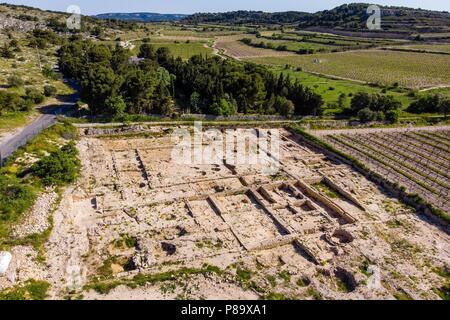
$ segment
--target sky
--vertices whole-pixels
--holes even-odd
[[[106,1],[84,0],[0,0],[2,2],[32,6],[47,10],[64,11],[71,5],[78,5],[83,15],[90,15],[102,13],[119,12],[147,12],[191,14],[197,12],[221,12],[239,10],[258,10],[270,12],[294,10],[295,11],[315,12],[321,10],[330,9],[345,3],[358,2],[367,2],[371,0],[356,0],[352,1],[332,0],[220,0],[110,0]],[[377,0],[375,4],[402,6],[444,11],[450,11],[450,0]]]

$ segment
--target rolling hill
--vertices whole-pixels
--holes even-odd
[[[143,22],[155,22],[174,21],[178,21],[183,19],[187,17],[187,15],[181,14],[165,14],[155,13],[140,12],[136,13],[111,13],[99,14],[94,17],[104,19],[110,19],[130,21]]]

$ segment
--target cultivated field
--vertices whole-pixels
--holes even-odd
[[[248,61],[265,64],[282,66],[287,64],[300,67],[306,71],[335,76],[370,83],[378,83],[384,85],[391,85],[394,83],[398,83],[402,86],[410,88],[423,88],[444,85],[450,85],[450,56],[433,54],[389,51],[371,50],[362,50],[337,53],[306,55],[298,55],[282,57],[260,58],[254,58],[248,59]]]
[[[245,38],[245,35],[239,35],[235,36],[218,37],[214,43],[214,47],[226,55],[239,60],[244,58],[263,57],[282,57],[291,56],[295,54],[288,52],[283,52],[267,49],[257,48],[249,46],[244,44],[239,41],[240,39]]]
[[[396,182],[405,187],[409,193],[420,195],[430,203],[450,214],[450,176],[449,172],[450,162],[450,129],[446,127],[431,127],[422,129],[381,129],[322,131],[312,132],[327,142],[350,155],[363,162],[372,170],[384,176],[394,183]]]
[[[450,44],[407,44],[409,45],[397,46],[392,48],[398,49],[402,49],[413,50],[430,52],[445,53],[449,53],[450,55]]]

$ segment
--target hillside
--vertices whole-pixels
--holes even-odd
[[[409,33],[450,32],[450,16],[448,12],[431,11],[427,10],[401,7],[386,7],[380,6],[381,10],[381,26],[383,30],[387,32]],[[367,31],[366,22],[369,16],[366,11],[369,4],[359,3],[356,4],[343,5],[330,10],[321,11],[311,15],[306,16],[299,23],[299,28],[320,27],[338,30],[357,31]]]
[[[94,17],[104,19],[111,19],[128,21],[147,22],[156,22],[173,21],[177,21],[187,17],[187,15],[181,14],[165,14],[155,13],[140,12],[136,13],[109,13],[99,14]]]
[[[311,15],[310,13],[292,11],[271,13],[260,11],[241,11],[237,11],[221,13],[199,13],[186,17],[182,22],[191,23],[212,23],[235,24],[288,24],[297,23],[302,20]]]
[[[184,19],[183,22],[190,23],[250,24],[283,25],[283,24],[296,25],[300,29],[334,32],[367,32],[366,22],[369,16],[366,11],[369,4],[361,3],[356,3],[343,5],[330,10],[325,10],[311,14],[302,12],[287,12],[269,13],[258,11],[239,11],[223,13],[201,13],[195,14]],[[441,33],[446,33],[450,32],[450,16],[448,12],[443,12],[409,8],[403,7],[388,7],[380,6],[382,18],[382,29],[381,33],[388,33],[392,35],[400,35],[407,36],[412,34]]]
[[[64,12],[49,11],[27,6],[0,3],[0,30],[5,29],[23,32],[28,32],[35,29],[51,29],[57,32],[67,32],[66,20],[70,15]],[[81,27],[81,31],[98,35],[100,27],[104,31],[110,29],[124,29],[126,30],[134,28],[134,23],[131,22],[107,19],[98,19],[94,17],[83,16]]]

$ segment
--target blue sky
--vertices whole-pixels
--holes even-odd
[[[307,0],[110,0],[106,1],[86,0],[18,0],[12,1],[4,0],[0,0],[0,2],[5,2],[13,4],[20,4],[47,9],[61,11],[65,11],[69,5],[77,5],[81,8],[82,14],[90,15],[92,14],[112,12],[143,12],[176,13],[213,12],[220,12],[238,10],[259,10],[271,12],[288,10],[314,12],[320,10],[329,9],[344,3],[357,2],[366,2],[363,0],[345,1],[335,0],[317,0],[313,1]],[[374,3],[380,4],[404,6],[409,7],[450,11],[450,0],[379,0]]]

